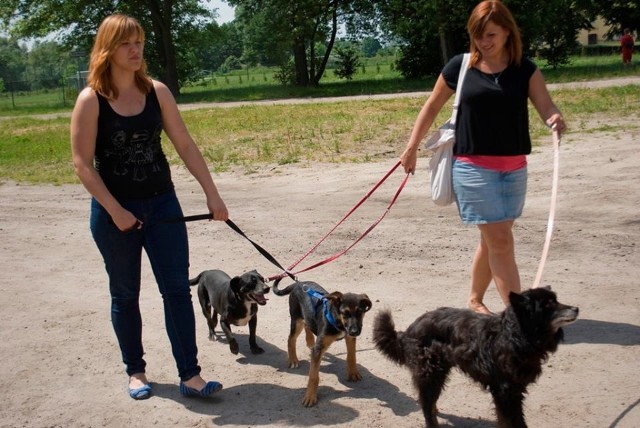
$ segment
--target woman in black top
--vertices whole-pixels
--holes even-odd
[[[219,382],[205,382],[200,375],[195,334],[195,320],[188,277],[189,262],[187,232],[184,223],[168,223],[164,220],[182,216],[182,211],[174,190],[170,168],[161,145],[161,131],[165,131],[185,165],[200,184],[206,197],[207,208],[215,220],[224,221],[228,220],[228,211],[212,179],[205,161],[186,128],[171,93],[165,85],[148,77],[143,57],[144,31],[136,19],[123,15],[113,15],[106,18],[99,27],[91,54],[88,85],[79,95],[71,118],[71,141],[73,161],[76,173],[87,190],[92,195],[90,227],[108,273],[111,298],[111,318],[129,378],[129,395],[134,399],[145,399],[151,395],[151,387],[145,373],[146,365],[142,342],[142,321],[139,305],[141,258],[142,249],[146,252],[163,299],[166,327],[180,379],[180,392],[186,396],[207,396],[223,387]]]
[[[462,89],[456,124],[456,142],[454,147],[453,186],[460,215],[464,224],[476,224],[480,231],[480,240],[472,263],[471,286],[468,305],[472,310],[483,313],[491,313],[482,301],[492,279],[505,305],[509,303],[509,292],[521,292],[520,278],[516,263],[512,230],[514,222],[521,214],[525,199],[527,172],[526,156],[531,150],[528,117],[528,99],[532,102],[537,111],[546,124],[559,132],[565,131],[565,124],[560,112],[551,99],[540,71],[531,60],[523,57],[519,30],[510,12],[500,1],[490,0],[479,3],[471,13],[467,26],[471,41],[469,67]],[[446,101],[455,93],[462,56],[458,55],[445,66],[434,87],[433,91],[418,115],[409,141],[400,158],[406,172],[415,173],[418,147]]]

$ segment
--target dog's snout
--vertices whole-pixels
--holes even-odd
[[[355,337],[360,335],[361,331],[361,326],[356,323],[355,323],[348,325],[346,329],[349,336],[351,336]]]

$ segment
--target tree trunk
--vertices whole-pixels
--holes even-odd
[[[441,26],[440,26],[438,31],[440,43],[441,53],[443,64],[443,66],[446,65],[449,60],[449,54],[448,45],[447,41],[446,34],[443,27]]]
[[[176,54],[171,31],[172,15],[173,0],[149,0],[148,3],[154,31],[158,38],[158,56],[162,62],[164,73],[160,78],[162,82],[166,84],[174,96],[179,96],[180,90],[178,79]]]
[[[296,38],[294,41],[294,45],[293,49],[294,53],[295,70],[296,78],[296,86],[300,86],[304,87],[309,85],[309,77],[307,65],[306,47],[303,38]]]
[[[337,9],[334,9],[332,17],[332,30],[331,37],[327,46],[325,54],[323,59],[321,63],[318,67],[317,72],[313,77],[314,85],[318,85],[323,75],[327,65],[329,57],[334,45],[337,33],[338,28],[337,21]]]

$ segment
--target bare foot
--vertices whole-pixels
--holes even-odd
[[[468,305],[469,309],[477,313],[490,315],[494,315],[493,314],[482,302],[474,301],[469,301]]]
[[[145,373],[136,373],[132,375],[131,375],[129,379],[129,388],[134,390],[142,387],[149,384]]]
[[[206,383],[200,375],[196,375],[185,381],[182,383],[186,386],[197,391],[201,391],[206,385]]]

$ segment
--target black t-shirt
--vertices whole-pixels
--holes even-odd
[[[116,199],[142,199],[163,193],[174,188],[169,165],[161,146],[161,134],[163,127],[160,105],[153,87],[146,97],[144,110],[140,114],[133,116],[122,116],[115,112],[106,98],[98,94],[99,106],[98,128],[95,155],[95,166],[106,186]]]
[[[528,107],[528,96],[529,80],[537,66],[527,58],[523,58],[520,66],[510,65],[501,73],[491,74],[482,72],[475,68],[467,70],[462,90],[456,123],[456,142],[454,148],[454,155],[487,155],[504,156],[525,155],[531,153],[531,142],[529,132]],[[441,71],[447,85],[452,89],[456,89],[463,55],[460,54],[451,59]],[[498,83],[494,82],[497,76]]]

